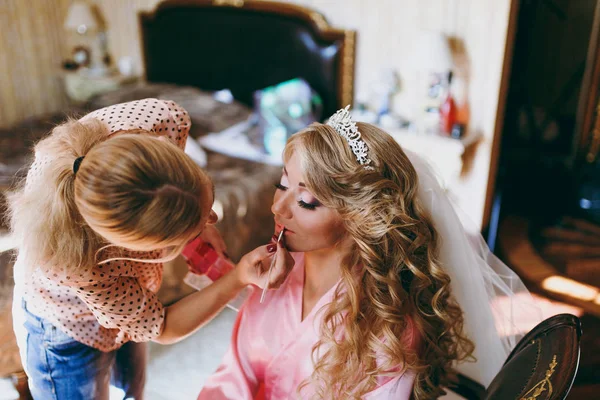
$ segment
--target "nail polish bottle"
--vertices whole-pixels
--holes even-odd
[[[447,92],[445,100],[440,107],[440,131],[445,135],[450,136],[457,117],[457,109],[455,101],[450,91],[452,80],[453,75],[451,71],[447,74]]]

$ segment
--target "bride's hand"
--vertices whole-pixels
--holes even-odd
[[[241,281],[245,284],[253,284],[263,289],[272,259],[276,254],[276,261],[270,276],[269,288],[278,288],[286,279],[294,265],[294,260],[291,255],[282,244],[270,243],[271,244],[259,247],[245,255],[236,266],[236,271],[239,275]]]

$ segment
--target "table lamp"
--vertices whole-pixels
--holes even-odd
[[[88,54],[89,60],[78,60],[77,57],[86,57],[83,55],[78,55],[76,51],[74,55],[76,63],[86,66],[82,72],[92,76],[104,76],[108,73],[108,69],[105,60],[107,54],[106,47],[105,24],[96,6],[84,1],[75,1],[70,7],[64,25],[65,29],[76,34],[78,43],[84,45],[76,47],[76,49],[88,50]]]

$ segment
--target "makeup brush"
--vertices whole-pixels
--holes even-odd
[[[277,251],[273,256],[267,275],[266,281],[264,285],[260,300],[260,303],[263,303],[270,281],[271,272],[275,264],[277,255]],[[279,245],[279,241],[280,242],[282,237],[285,230],[285,228],[283,228],[278,237],[276,244],[278,249]]]

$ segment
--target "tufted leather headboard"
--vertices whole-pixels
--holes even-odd
[[[194,86],[206,90],[230,89],[237,100],[252,106],[252,95],[254,91],[297,77],[304,78],[320,95],[324,101],[323,115],[328,116],[341,107],[352,103],[353,93],[355,49],[355,32],[330,28],[322,14],[306,8],[289,4],[263,1],[221,0],[168,0],[159,4],[153,12],[139,14],[147,82],[163,82]]]

